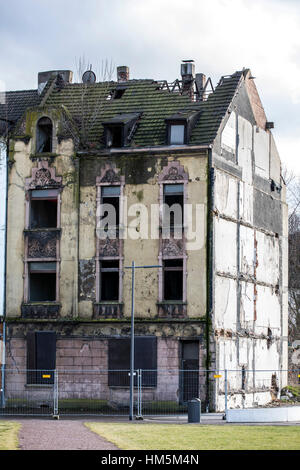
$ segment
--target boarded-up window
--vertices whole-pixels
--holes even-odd
[[[108,382],[109,386],[123,386],[128,387],[130,384],[130,378],[128,374],[130,369],[130,346],[131,342],[130,338],[109,339],[109,352],[108,356],[109,364],[109,378]],[[134,370],[143,369],[142,376],[142,386],[156,387],[157,381],[157,342],[156,337],[136,337],[135,339]],[[135,387],[137,384],[137,378],[135,375]]]
[[[54,370],[56,366],[56,332],[29,332],[27,335],[27,384],[54,384]]]

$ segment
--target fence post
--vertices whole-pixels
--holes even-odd
[[[225,371],[225,417],[223,418],[227,419],[228,400],[228,378],[227,374],[228,372],[226,368]]]
[[[138,387],[137,394],[138,394],[137,401],[137,419],[141,419],[142,417],[142,371],[143,370],[139,369],[137,371],[137,376],[138,378],[137,383]]]
[[[54,419],[58,419],[59,418],[58,409],[58,371],[56,370],[54,370],[54,379],[53,398],[53,417]]]

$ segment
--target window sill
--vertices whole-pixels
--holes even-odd
[[[41,227],[37,228],[32,228],[24,229],[24,232],[25,234],[33,232],[38,233],[42,231],[49,232],[61,232],[61,228],[55,227],[51,227],[46,228]]]
[[[34,160],[35,159],[39,159],[44,157],[45,158],[54,158],[58,156],[58,154],[57,153],[49,152],[44,152],[40,153],[35,153],[30,155],[30,159]]]
[[[53,384],[25,384],[25,388],[28,389],[32,389],[30,390],[37,389],[49,389],[53,388]]]

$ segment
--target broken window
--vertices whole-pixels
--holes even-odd
[[[113,125],[115,126],[108,127],[106,133],[106,143],[107,147],[114,147],[118,148],[123,146],[123,140],[124,142],[123,133],[123,126],[121,125]]]
[[[29,226],[31,229],[42,228],[56,228],[58,224],[57,223],[57,205],[58,191],[53,189],[49,190],[31,190],[30,201],[30,222]]]
[[[101,222],[101,227],[106,231],[117,230],[118,233],[120,218],[120,186],[113,185],[111,186],[103,186],[101,190],[101,204],[104,205],[103,208]]]
[[[39,302],[56,301],[56,262],[30,262],[28,267],[29,269],[29,302]]]
[[[55,332],[27,332],[27,384],[54,384],[54,372],[56,365],[56,336]]]
[[[184,184],[164,184],[164,200],[163,225],[166,230],[171,229],[169,230],[173,233],[175,229],[180,234],[182,230],[184,218]]]
[[[52,152],[52,143],[53,127],[52,122],[48,117],[44,117],[40,119],[39,120],[37,124],[37,153],[47,153]]]
[[[176,301],[183,300],[183,259],[172,259],[163,261],[163,268],[164,272],[163,283],[164,300],[169,301]]]
[[[170,134],[169,140],[169,144],[172,145],[180,145],[185,143],[185,127],[187,127],[183,124],[172,124],[170,125],[169,136]]]
[[[119,99],[124,95],[125,89],[126,88],[118,88],[114,91],[113,98],[114,99]]]
[[[109,386],[122,386],[128,387],[130,384],[130,377],[128,373],[130,369],[130,338],[115,338],[109,339],[108,346],[108,366],[109,370],[108,383]],[[134,360],[134,369],[143,369],[142,378],[142,385],[149,387],[156,387],[157,383],[157,341],[156,337],[135,337]],[[134,377],[135,387],[137,384],[137,376]]]
[[[100,279],[101,284],[100,291],[100,301],[119,301],[119,260],[106,261],[102,260],[100,269],[101,273]]]

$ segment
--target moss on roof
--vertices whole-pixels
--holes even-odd
[[[162,90],[159,83],[153,80],[131,80],[121,84],[125,91],[119,99],[113,98],[115,89],[120,85],[116,82],[104,82],[92,84],[67,84],[63,87],[53,86],[53,80],[49,83],[40,98],[35,90],[30,90],[26,92],[10,92],[9,98],[11,111],[7,112],[8,108],[0,110],[0,116],[4,111],[15,120],[19,119],[28,107],[38,104],[48,107],[64,107],[72,118],[78,130],[84,127],[87,135],[87,141],[100,147],[104,146],[103,137],[103,122],[107,122],[119,115],[140,113],[140,118],[129,145],[133,147],[141,147],[165,145],[166,133],[166,126],[165,119],[180,112],[195,111],[201,111],[200,116],[192,132],[190,139],[190,145],[209,144],[213,143],[221,123],[236,92],[241,76],[244,72],[237,72],[232,75],[221,79],[214,92],[210,94],[206,101],[198,102],[191,102],[189,96],[166,90]]]

